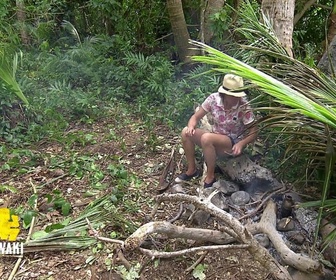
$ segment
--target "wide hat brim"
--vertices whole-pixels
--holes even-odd
[[[224,88],[222,87],[224,86],[220,86],[218,90],[219,93],[221,93],[232,96],[237,97],[245,97],[246,95],[247,94],[243,91],[238,91],[234,90],[230,91]]]

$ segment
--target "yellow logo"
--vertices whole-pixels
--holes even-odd
[[[9,209],[7,208],[0,208],[0,240],[13,241],[15,241],[20,231],[19,226],[19,217],[15,215],[11,215]]]

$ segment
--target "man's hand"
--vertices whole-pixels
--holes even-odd
[[[245,147],[243,143],[241,142],[239,142],[235,144],[232,148],[232,155],[237,156],[241,154]]]
[[[195,128],[190,126],[188,126],[187,129],[186,133],[189,137],[190,136],[194,135],[195,131]]]

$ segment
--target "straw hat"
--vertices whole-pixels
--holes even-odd
[[[242,97],[246,96],[245,92],[243,91],[237,91],[237,89],[242,88],[244,85],[243,79],[242,77],[231,74],[226,74],[223,79],[223,81],[222,86],[219,87],[218,92],[221,93],[228,95],[230,95],[236,97]]]

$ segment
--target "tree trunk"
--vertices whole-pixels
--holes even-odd
[[[190,55],[191,56],[197,53],[193,50],[191,50],[189,42],[190,36],[187,27],[185,19],[181,0],[167,0],[167,6],[173,33],[174,37],[175,44],[177,48],[177,52],[180,60],[184,63],[191,63]]]
[[[262,10],[264,14],[268,17],[272,24],[275,34],[279,40],[281,44],[286,50],[289,56],[293,58],[292,45],[293,23],[294,18],[295,0],[262,0]]]
[[[26,16],[25,9],[24,0],[16,0],[17,14],[17,19],[19,24],[20,30],[20,34],[22,42],[25,45],[29,45],[30,42],[29,37],[29,36],[25,27]]]
[[[210,0],[212,1],[206,0],[202,0],[203,3],[201,11],[200,37],[202,42],[209,45],[214,34],[212,28],[211,16],[215,14],[217,12],[219,12],[224,5],[225,4],[225,0]]]
[[[333,39],[336,35],[336,0],[334,0],[333,8],[329,18],[328,34],[327,37],[328,42],[326,43],[330,44]]]

